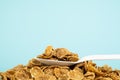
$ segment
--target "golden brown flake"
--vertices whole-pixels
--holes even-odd
[[[40,77],[38,76],[44,75],[44,72],[40,69],[41,68],[36,66],[32,68],[31,67],[30,72],[32,77],[35,78]]]
[[[33,58],[34,59],[29,60],[28,65],[27,63],[27,67],[31,67],[29,68],[36,66],[41,66],[42,64],[37,60]]]
[[[93,72],[89,72],[89,71],[85,73],[84,78],[83,80],[94,80],[95,78],[95,73]]]
[[[70,70],[68,73],[69,79],[72,80],[82,80],[84,77],[83,73],[82,73],[79,71],[75,69],[76,70]]]

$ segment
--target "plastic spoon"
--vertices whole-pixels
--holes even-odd
[[[51,60],[49,59],[36,58],[34,58],[38,60],[42,63],[48,65],[56,65],[69,66],[80,63],[85,61],[96,60],[120,60],[120,54],[108,54],[104,55],[91,55],[83,57],[79,60],[75,62],[67,61]]]

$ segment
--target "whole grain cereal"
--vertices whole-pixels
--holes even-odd
[[[37,58],[51,59],[55,60],[66,61],[75,61],[79,60],[79,58],[77,54],[73,53],[68,50],[64,48],[59,48],[55,49],[51,46],[48,46],[45,50],[45,51],[42,55],[38,55]]]
[[[27,65],[23,65],[21,64],[11,69],[6,71],[7,72],[0,72],[0,80],[120,80],[120,70],[113,70],[110,66],[106,65],[102,66],[98,66],[94,63],[92,61],[88,61],[80,63],[75,65],[70,66],[66,66],[50,65],[46,65],[41,63],[37,60],[33,58],[34,59],[29,60],[28,64]],[[51,59],[66,61],[77,61],[79,59],[77,54],[71,52],[67,49],[63,48],[59,48],[55,49],[51,46],[48,46],[45,50],[45,52],[36,57],[40,58]]]

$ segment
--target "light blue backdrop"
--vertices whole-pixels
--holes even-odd
[[[87,55],[94,54],[113,54],[115,53],[120,54],[120,0],[0,0],[0,71],[5,71],[19,64],[26,64],[30,59],[43,52],[46,46],[48,45],[52,45],[56,48],[57,47],[64,47],[74,52],[79,53],[80,57]],[[107,64],[113,67],[113,68],[117,68],[120,69],[120,60],[108,60],[106,61],[101,61],[95,62],[99,65],[102,65]]]

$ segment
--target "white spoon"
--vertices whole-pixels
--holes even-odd
[[[67,61],[65,61],[53,60],[38,58],[34,58],[40,61],[42,63],[48,65],[56,65],[69,66],[79,63],[86,61],[93,60],[120,60],[120,54],[108,54],[104,55],[105,54],[101,55],[91,55],[83,57],[79,60],[75,62]]]

